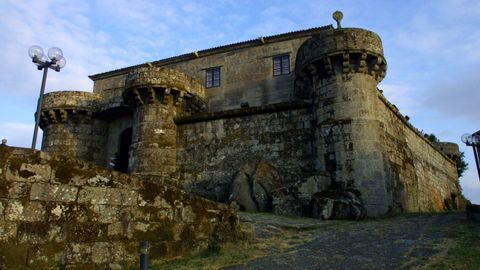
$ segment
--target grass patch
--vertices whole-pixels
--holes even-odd
[[[254,258],[266,255],[266,252],[257,245],[253,245],[247,241],[243,241],[245,242],[230,243],[225,244],[220,247],[203,251],[186,257],[185,258],[169,261],[158,262],[154,263],[150,269],[175,270],[207,269],[219,269],[226,266],[246,262]]]
[[[476,270],[480,269],[480,228],[479,224],[466,221],[459,226],[453,229],[453,231],[455,238],[450,247],[445,253],[428,266],[428,269],[469,269]]]
[[[174,270],[181,270],[204,269],[213,270],[228,266],[242,264],[256,258],[265,256],[269,254],[276,253],[288,252],[294,249],[294,247],[305,243],[312,239],[312,235],[317,229],[302,229],[298,230],[293,228],[277,228],[270,238],[254,238],[249,240],[241,241],[234,243],[227,243],[217,247],[178,259],[169,261],[161,261],[153,262],[151,269]],[[241,226],[250,226],[247,222]]]

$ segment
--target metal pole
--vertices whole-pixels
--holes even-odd
[[[140,270],[148,270],[148,266],[149,254],[150,245],[149,241],[142,241],[140,245]]]
[[[31,148],[35,150],[37,137],[39,123],[40,119],[42,102],[43,102],[43,98],[45,87],[48,69],[49,69],[46,65],[42,68],[44,69],[41,87],[40,91],[40,95],[38,100],[36,113],[35,122],[34,134],[33,137],[32,144]]]
[[[479,182],[480,180],[480,174],[479,159],[478,146],[475,144],[472,145],[472,146],[474,153],[475,160],[477,169],[477,171],[479,178]]]

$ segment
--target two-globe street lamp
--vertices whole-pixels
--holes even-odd
[[[29,48],[28,53],[31,58],[32,58],[32,62],[36,65],[38,70],[43,70],[43,76],[41,85],[40,94],[37,105],[37,108],[35,116],[35,126],[31,149],[35,149],[40,118],[40,112],[42,104],[46,81],[48,69],[50,68],[58,72],[66,65],[66,61],[60,48],[53,47],[48,50],[48,59],[43,50],[39,45],[34,45]]]
[[[480,140],[480,130],[472,134],[466,134],[462,135],[461,139],[463,143],[464,143],[468,146],[472,146],[474,154],[479,179],[480,181],[480,175],[479,158],[480,152],[479,154]]]

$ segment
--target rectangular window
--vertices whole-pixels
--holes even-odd
[[[216,68],[211,68],[206,70],[206,86],[207,88],[216,87],[220,86],[220,67],[214,67]]]
[[[277,56],[273,57],[273,75],[276,76],[290,74],[290,64],[289,55],[284,55],[280,56]]]

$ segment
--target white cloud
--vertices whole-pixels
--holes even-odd
[[[400,45],[407,49],[421,53],[432,57],[436,57],[447,65],[452,62],[457,62],[459,57],[469,61],[476,61],[480,60],[480,54],[477,49],[480,45],[480,35],[477,29],[480,19],[480,6],[478,1],[456,0],[449,1],[437,1],[434,5],[423,2],[416,10],[411,19],[401,26],[399,30],[394,33],[394,40]]]
[[[387,99],[399,109],[402,114],[412,115],[415,114],[418,108],[418,101],[413,97],[412,93],[414,93],[411,86],[398,84],[382,84],[379,88],[383,90],[383,93]]]

